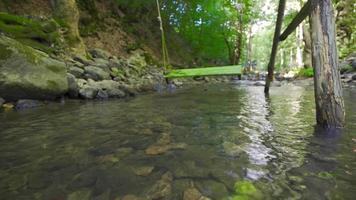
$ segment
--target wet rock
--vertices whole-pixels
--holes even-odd
[[[117,155],[111,154],[107,154],[109,155],[104,155],[99,157],[98,160],[99,162],[104,163],[115,163],[119,162],[119,158],[117,157],[115,156]]]
[[[110,80],[106,80],[98,82],[97,82],[93,85],[95,86],[107,92],[107,93],[110,98],[122,98],[126,96],[125,94],[126,93],[121,90],[121,84],[117,82]]]
[[[94,185],[97,179],[96,172],[96,170],[94,169],[90,169],[85,171],[84,171],[74,176],[72,181],[69,185],[70,188],[72,189],[76,189],[84,187],[89,187]]]
[[[86,99],[94,99],[96,97],[98,90],[97,88],[89,87],[85,87],[81,89],[80,88],[79,93],[80,97]]]
[[[148,200],[146,198],[142,198],[134,195],[127,195],[123,197],[122,200]]]
[[[186,148],[186,144],[184,143],[171,143],[171,139],[170,134],[164,132],[156,143],[148,147],[145,151],[146,154],[149,155],[156,155],[163,154],[169,151],[169,150],[178,149],[184,149]]]
[[[103,193],[93,198],[95,199],[92,200],[110,200],[110,190],[108,190]]]
[[[33,108],[38,107],[43,105],[40,101],[34,100],[29,100],[25,99],[23,100],[18,100],[16,103],[16,107],[15,105],[16,110],[20,110]]]
[[[85,67],[85,76],[87,79],[91,79],[95,81],[110,80],[111,78],[110,74],[102,69],[98,67],[92,66],[87,66],[89,67]]]
[[[147,176],[151,174],[154,169],[154,166],[142,166],[144,167],[139,167],[134,169],[134,173],[139,176]]]
[[[78,67],[72,66],[73,67],[69,67],[68,72],[69,73],[76,77],[77,78],[83,78],[84,74],[84,70],[83,69]]]
[[[172,124],[168,122],[159,122],[155,124],[151,129],[155,132],[170,132],[172,128]]]
[[[183,200],[210,200],[210,198],[203,196],[198,189],[197,190],[194,186],[190,186],[192,187],[188,188],[184,191]]]
[[[89,52],[93,58],[109,59],[109,58],[113,56],[108,52],[104,50],[96,48],[94,49],[89,50]]]
[[[153,135],[154,134],[152,130],[147,128],[144,129],[140,132],[144,135]]]
[[[103,90],[100,89],[97,94],[96,98],[98,99],[105,100],[109,98],[109,96],[107,92]]]
[[[288,178],[292,185],[293,184],[299,184],[303,182],[303,178],[298,176],[288,176]]]
[[[136,96],[138,93],[137,87],[136,89],[134,86],[125,84],[122,84],[120,87],[121,91],[122,90],[130,96]]]
[[[0,97],[0,109],[5,102],[5,100],[4,99]]]
[[[175,177],[182,178],[188,177],[203,178],[209,177],[209,170],[205,169],[200,168],[202,167],[197,166],[196,162],[193,160],[185,160],[178,163],[175,163],[174,166],[169,166],[169,169],[173,172]]]
[[[0,75],[1,79],[0,84],[0,95],[7,100],[30,99],[54,99],[66,93],[68,89],[66,74],[66,66],[63,62],[53,59],[48,55],[16,41],[3,35],[0,35]]]
[[[78,55],[74,57],[73,60],[78,62],[81,63],[86,66],[94,64],[94,62],[88,59],[83,56]]]
[[[116,150],[116,153],[115,153],[117,157],[122,158],[132,153],[133,152],[133,148],[128,147],[128,148],[123,147],[125,148],[120,148]]]
[[[211,197],[214,199],[225,199],[228,197],[229,193],[227,189],[223,183],[222,185],[222,183],[210,180],[205,180],[207,181],[202,181],[196,182],[196,188],[200,190],[203,195]]]
[[[68,92],[68,96],[71,98],[77,98],[79,95],[79,87],[76,80],[75,76],[69,73],[67,73],[68,87],[69,87]]]
[[[239,146],[231,142],[224,142],[223,145],[224,152],[228,155],[232,157],[234,157],[238,156],[243,152],[244,152],[243,148],[242,148]]]
[[[67,200],[90,200],[91,198],[91,191],[87,189],[85,189],[71,193],[68,197]]]
[[[168,172],[163,175],[162,176],[160,180],[154,184],[147,194],[147,196],[148,198],[153,200],[158,199],[168,199],[168,197],[172,192],[172,185],[173,177],[171,173],[169,172]]]

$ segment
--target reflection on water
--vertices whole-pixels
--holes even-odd
[[[244,180],[251,181],[258,191],[262,192],[264,199],[352,199],[356,191],[356,159],[355,155],[356,143],[356,110],[353,101],[356,97],[356,91],[345,90],[345,100],[347,111],[347,127],[342,130],[322,130],[315,128],[313,91],[311,87],[301,87],[290,85],[272,89],[269,97],[265,97],[262,87],[227,85],[207,85],[188,88],[166,93],[145,95],[126,101],[85,102],[71,101],[64,104],[54,104],[39,108],[17,112],[0,112],[0,199],[82,199],[118,200],[129,194],[146,199],[185,199],[191,196],[204,196],[214,199],[223,199],[237,195],[234,186]]]

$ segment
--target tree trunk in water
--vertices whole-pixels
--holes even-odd
[[[50,0],[52,1],[53,9],[55,13],[56,18],[57,18],[62,22],[62,26],[66,26],[64,27],[67,28],[65,35],[65,38],[67,42],[69,51],[73,54],[85,55],[86,51],[85,46],[80,36],[79,31],[78,25],[79,23],[79,11],[75,0]]]
[[[272,49],[270,59],[268,66],[268,74],[264,91],[267,95],[269,93],[269,89],[270,85],[273,80],[274,74],[275,61],[278,48],[279,41],[282,25],[284,14],[286,2],[286,0],[281,0],[279,1],[278,14],[276,24],[276,26],[274,36]]]
[[[303,36],[304,46],[303,52],[304,68],[312,67],[311,44],[311,38],[309,30],[309,26],[306,24],[304,24],[303,32]]]
[[[316,111],[316,117],[318,125],[329,127],[341,127],[344,125],[345,117],[344,104],[342,94],[342,88],[338,66],[338,58],[336,45],[335,24],[331,0],[312,0],[312,11],[310,16],[312,47],[312,61],[315,73],[314,80]]]

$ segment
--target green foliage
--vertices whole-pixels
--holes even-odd
[[[312,77],[314,76],[314,72],[313,68],[303,68],[299,70],[298,75],[300,77]]]

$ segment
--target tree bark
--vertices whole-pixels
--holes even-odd
[[[276,56],[278,48],[280,33],[281,31],[284,14],[286,2],[286,0],[281,0],[279,1],[278,14],[276,24],[276,26],[274,36],[272,50],[270,60],[268,66],[268,74],[264,91],[265,93],[269,93],[269,89],[270,85],[273,80],[274,74],[274,68]]]
[[[304,23],[303,26],[303,39],[304,45],[303,54],[304,68],[312,67],[311,44],[311,38],[309,29],[309,25],[306,23]]]
[[[81,37],[80,37],[78,25],[79,25],[79,11],[75,0],[51,0],[51,4],[52,4],[55,15],[63,24],[67,29],[65,35],[66,40],[68,44],[68,48],[71,53],[74,54],[85,55],[86,53],[85,45],[84,44]]]
[[[312,47],[312,61],[315,73],[314,80],[315,97],[316,107],[316,117],[318,125],[329,127],[343,127],[345,120],[345,115],[343,98],[342,93],[342,88],[338,66],[338,58],[336,44],[335,22],[334,20],[333,9],[331,0],[311,0],[312,6],[312,10],[310,16]]]

